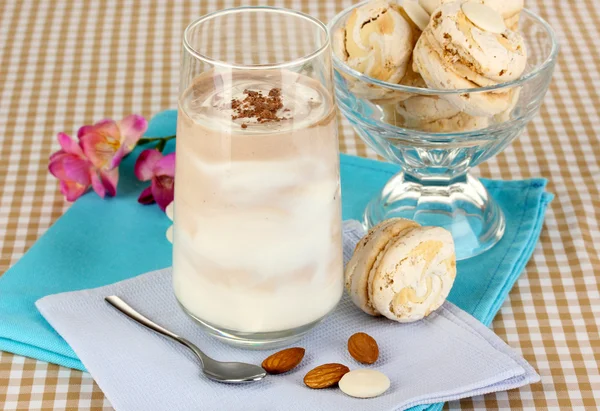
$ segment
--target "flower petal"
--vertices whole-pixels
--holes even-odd
[[[77,135],[78,139],[80,139],[85,135],[94,130],[94,126],[92,125],[85,125],[79,128]]]
[[[81,126],[77,132],[77,138],[80,139],[94,129],[94,126],[90,125],[86,125],[88,126]]]
[[[49,158],[49,163],[53,162],[57,158],[63,155],[68,154],[63,150],[62,149],[58,151],[51,154]]]
[[[62,149],[67,153],[76,155],[84,158],[84,154],[78,142],[73,140],[70,136],[65,133],[59,132],[57,138],[59,143]]]
[[[80,184],[75,182],[65,181],[60,181],[60,189],[61,193],[65,196],[66,200],[72,202],[78,199],[82,195],[86,192],[88,186]]]
[[[50,162],[48,168],[50,173],[60,180],[77,183],[86,187],[90,185],[90,174],[91,166],[90,162],[83,158],[61,151],[59,151],[51,156]]]
[[[143,116],[134,114],[126,117],[118,123],[121,138],[120,141],[122,146],[124,146],[125,154],[130,153],[147,129],[148,125],[147,120]]]
[[[91,175],[91,181],[93,190],[102,198],[104,198],[106,194],[106,190],[97,172],[93,172]]]
[[[119,141],[112,137],[93,131],[82,136],[80,140],[83,151],[86,157],[91,161],[93,165],[101,169],[105,169],[112,168],[113,159],[115,156],[119,148]]]
[[[127,154],[124,146],[120,146],[112,158],[109,164],[108,169],[112,170],[113,169],[117,168],[120,164],[122,160],[125,156]]]
[[[175,152],[168,154],[161,158],[154,168],[154,174],[157,176],[167,176],[174,177],[175,173]]]
[[[157,176],[152,179],[151,188],[154,199],[157,203],[161,210],[165,211],[166,207],[173,201],[174,197],[174,178],[170,176],[162,175],[164,176]]]
[[[138,202],[142,204],[150,204],[154,203],[154,199],[152,195],[151,189],[151,185],[142,191],[142,192],[138,198]]]
[[[114,120],[110,119],[105,119],[98,122],[93,125],[85,125],[81,127],[78,131],[78,138],[80,139],[84,136],[88,134],[93,132],[101,134],[107,136],[111,136],[116,139],[120,141],[120,130],[117,124]]]
[[[106,191],[109,196],[115,196],[117,192],[117,186],[119,178],[119,171],[117,167],[115,169],[107,171],[100,171],[100,177],[103,185]]]
[[[136,161],[134,168],[134,172],[137,178],[142,181],[146,181],[151,180],[154,174],[153,170],[155,166],[162,158],[162,154],[158,151],[154,149],[147,149],[142,151]]]

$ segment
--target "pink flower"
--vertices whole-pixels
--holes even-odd
[[[136,162],[134,170],[135,174],[139,180],[144,181],[151,180],[151,185],[142,191],[138,199],[138,203],[149,204],[156,202],[163,212],[174,198],[175,153],[171,153],[164,156],[157,149],[147,149],[140,154]]]
[[[147,129],[148,124],[144,117],[134,114],[126,117],[122,120],[118,122],[110,119],[102,120],[94,125],[81,127],[77,134],[83,151],[86,156],[97,169],[104,171],[114,170],[120,163],[124,156],[131,152],[139,140]]]
[[[50,156],[48,168],[51,174],[60,180],[60,189],[62,194],[66,197],[67,201],[74,201],[87,191],[91,184],[96,193],[103,198],[107,194],[113,196],[116,194],[116,188],[118,177],[118,169],[107,171],[97,170],[85,155],[80,144],[75,141],[65,133],[59,133],[57,138],[62,149]]]

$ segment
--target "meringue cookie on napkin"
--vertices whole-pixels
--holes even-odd
[[[427,316],[442,305],[449,293],[456,275],[456,263],[453,238],[449,232],[439,227],[423,227],[414,221],[401,218],[391,218],[375,226],[359,242],[345,270],[345,286],[354,303],[366,313],[374,316],[381,315],[398,322],[411,322],[419,320]]]
[[[439,308],[445,301],[452,287],[456,274],[456,262],[453,241],[450,232],[439,227],[419,227],[389,242],[369,274],[369,284],[368,291],[373,305],[381,314],[389,319],[401,322],[411,322],[420,320]]]
[[[419,224],[411,220],[399,219],[389,219],[375,227],[357,243],[353,254],[351,254],[345,272],[345,285],[349,295],[354,303],[365,312],[371,315],[381,315],[372,305],[368,290],[369,286],[369,274],[376,262],[378,257],[390,241],[395,237],[408,230],[419,227]]]

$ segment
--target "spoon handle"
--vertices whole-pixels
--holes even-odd
[[[182,338],[170,331],[155,323],[143,315],[138,312],[129,305],[119,297],[114,295],[112,296],[105,297],[105,301],[106,301],[118,310],[132,319],[150,329],[163,335],[171,338],[181,343]]]

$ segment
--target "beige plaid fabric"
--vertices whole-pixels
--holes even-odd
[[[449,403],[450,409],[597,409],[600,405],[600,338],[599,334],[600,298],[600,131],[600,52],[596,42],[600,37],[600,13],[597,0],[526,0],[526,5],[544,16],[557,31],[562,48],[554,81],[539,115],[529,126],[526,133],[501,154],[474,171],[490,178],[516,179],[542,176],[550,179],[549,190],[557,195],[547,214],[546,225],[534,255],[493,324],[494,331],[518,351],[541,373],[541,383],[515,390]],[[116,1],[0,0],[0,273],[4,273],[68,207],[59,192],[57,182],[47,172],[47,156],[58,148],[54,137],[59,130],[74,134],[78,127],[106,117],[118,118],[131,113],[140,113],[148,117],[160,110],[176,107],[182,30],[192,19],[209,11],[249,3],[229,0]],[[111,409],[110,405],[88,374],[0,352],[0,408],[6,410]],[[262,0],[267,3],[305,11],[326,22],[352,0]],[[375,157],[354,134],[347,121],[340,121],[341,149],[350,154]]]

